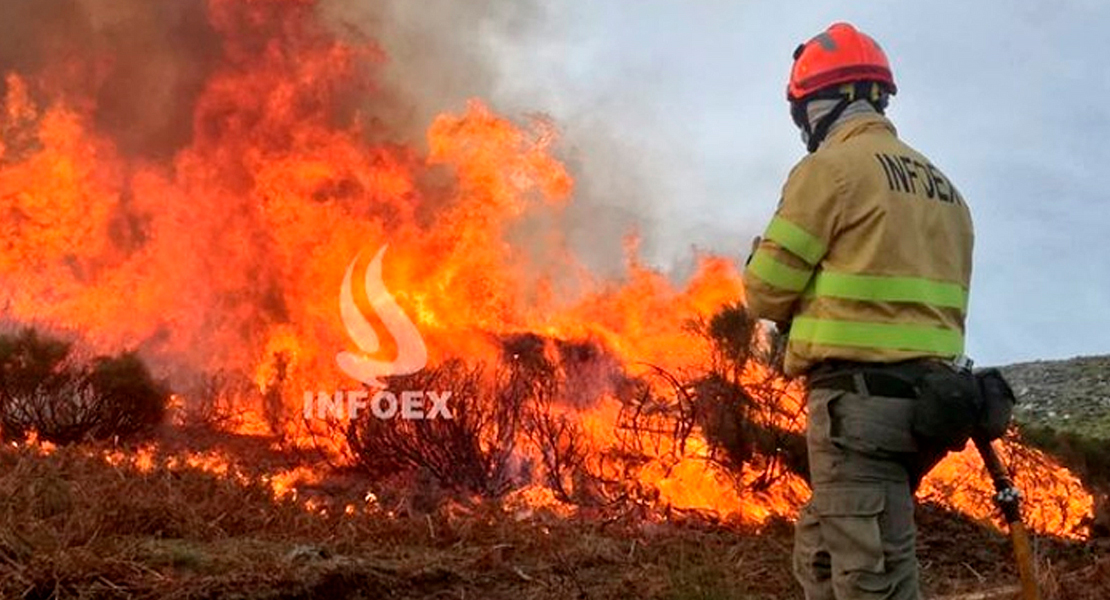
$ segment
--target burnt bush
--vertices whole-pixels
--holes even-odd
[[[133,353],[98,357],[84,361],[77,356],[71,343],[41,334],[29,327],[16,334],[0,335],[0,432],[6,441],[23,439],[33,433],[43,440],[64,444],[92,439],[133,438],[147,434],[162,421],[169,395],[165,387],[155,380],[141,359]]]
[[[589,452],[587,436],[578,417],[588,394],[609,388],[611,383],[594,364],[608,359],[588,342],[566,342],[529,334],[505,336],[500,361],[492,368],[453,360],[411,376],[390,378],[389,389],[450,391],[451,419],[404,420],[378,418],[372,414],[361,414],[347,428],[347,443],[358,464],[373,477],[384,478],[401,473],[434,479],[437,486],[496,498],[524,483],[543,482],[560,500],[581,504],[597,503],[587,463]]]
[[[510,370],[510,378],[522,383],[525,400],[520,406],[523,440],[538,462],[538,472],[520,474],[541,481],[559,500],[579,504],[594,504],[598,501],[593,490],[595,482],[586,465],[589,451],[587,438],[579,419],[579,411],[594,404],[599,396],[607,392],[618,378],[619,364],[597,343],[587,340],[572,341],[552,339],[528,333],[508,336],[502,340],[502,366]]]
[[[598,501],[594,492],[594,475],[590,473],[587,464],[590,452],[586,434],[575,409],[561,402],[566,396],[563,392],[565,380],[553,371],[534,375],[535,383],[523,412],[523,428],[528,441],[538,457],[542,481],[560,500],[580,504],[594,504]]]
[[[245,375],[222,371],[197,376],[185,386],[182,402],[173,407],[172,421],[175,426],[186,428],[206,429],[216,431],[224,431],[233,430],[244,422],[248,415],[249,407],[258,403],[257,385]]]
[[[383,478],[400,473],[427,473],[442,487],[496,498],[511,489],[513,479],[512,462],[526,404],[533,392],[534,382],[527,380],[519,371],[500,368],[488,373],[483,366],[469,366],[458,360],[452,360],[414,375],[390,378],[390,390],[431,390],[451,393],[448,405],[451,417],[428,419],[379,418],[368,409],[352,420],[347,430],[347,441],[360,467],[373,477]]]

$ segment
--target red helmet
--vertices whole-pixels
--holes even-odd
[[[847,23],[836,23],[820,34],[798,47],[794,54],[794,61],[786,96],[792,102],[799,100],[815,92],[840,84],[864,81],[875,81],[887,87],[890,94],[894,94],[897,90],[887,57],[876,41]]]

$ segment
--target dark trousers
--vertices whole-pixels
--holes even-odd
[[[808,600],[919,600],[921,596],[915,550],[914,493],[921,479],[946,453],[941,450],[920,448],[912,433],[913,399],[876,396],[868,393],[818,388],[809,392],[807,438],[812,497],[802,510],[795,531],[794,570]]]

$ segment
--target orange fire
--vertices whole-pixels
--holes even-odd
[[[75,331],[97,349],[137,348],[174,384],[186,404],[199,375],[230,372],[250,382],[258,396],[279,399],[241,427],[255,432],[297,420],[304,391],[352,388],[335,364],[336,353],[352,348],[336,302],[350,260],[389,245],[384,277],[389,289],[423,335],[433,362],[457,355],[477,361],[497,361],[501,336],[532,331],[549,339],[593,340],[617,358],[625,372],[638,374],[649,364],[676,372],[706,363],[709,350],[688,333],[687,323],[741,297],[737,266],[726,257],[700,256],[697,272],[683,286],[640,264],[630,235],[627,274],[620,282],[598,279],[570,251],[558,223],[561,210],[574,198],[574,178],[554,155],[558,133],[553,123],[537,117],[521,125],[498,115],[478,99],[433,121],[425,139],[399,145],[387,123],[369,118],[385,53],[374,45],[345,41],[316,20],[312,0],[208,0],[209,24],[223,42],[221,53],[194,106],[191,141],[169,158],[126,155],[95,123],[96,102],[51,79],[66,73],[105,68],[97,61],[28,73],[8,73],[0,128],[0,222],[5,230],[0,262],[6,319]],[[638,474],[667,507],[710,510],[751,522],[793,515],[807,493],[801,479],[785,474],[771,489],[750,492],[753,473],[728,473],[708,461],[707,443],[695,436],[674,464],[650,465]],[[1046,514],[1034,519],[1036,529],[1068,535],[1080,533],[1080,520],[1091,511],[1091,497],[1068,471],[1039,456],[1035,480],[1020,480]],[[922,494],[981,518],[989,515],[988,482],[966,452],[941,465]],[[600,398],[576,414],[596,453],[612,443],[617,413],[611,399]],[[290,476],[278,475],[273,484],[277,495],[290,494]],[[221,468],[218,459],[184,457],[206,468]],[[381,336],[386,358],[399,351],[387,336]],[[797,390],[781,394],[783,403],[799,405]],[[798,432],[799,422],[780,424]]]

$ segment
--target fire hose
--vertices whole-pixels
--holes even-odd
[[[977,449],[992,479],[996,492],[993,500],[1007,523],[1013,546],[1013,550],[1019,573],[1023,600],[1040,600],[1040,594],[1035,576],[1032,549],[1028,533],[1022,521],[1020,508],[1021,494],[1011,481],[1009,475],[990,442],[986,438],[977,436],[974,440]]]

